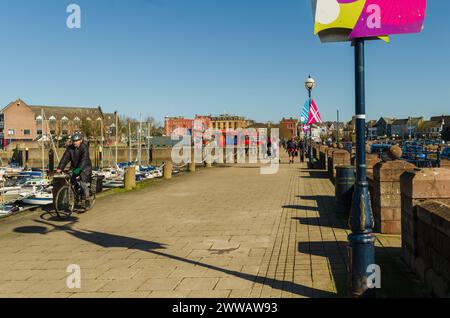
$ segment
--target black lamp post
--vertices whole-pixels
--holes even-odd
[[[309,107],[311,107],[311,103],[312,91],[315,87],[315,80],[309,75],[305,82],[305,88],[307,89],[309,98]],[[308,149],[309,147],[309,156],[308,154],[309,160],[309,168],[311,169],[313,168],[313,164],[312,145],[312,127],[310,124],[310,143]]]
[[[348,264],[349,292],[349,297],[370,297],[374,296],[374,289],[368,287],[368,280],[373,272],[368,272],[375,263],[375,246],[374,248],[375,237],[372,232],[374,226],[374,222],[369,194],[369,189],[366,172],[365,133],[365,124],[366,120],[365,107],[365,74],[364,51],[364,39],[355,39],[353,45],[355,48],[355,60],[356,122],[356,152],[357,174],[352,206],[350,214],[349,224],[352,233],[348,236],[349,244],[349,260]]]

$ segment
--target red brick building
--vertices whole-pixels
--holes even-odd
[[[291,118],[287,119],[283,118],[280,122],[280,134],[284,130],[289,132],[290,136],[279,136],[282,137],[289,138],[298,136],[298,132],[299,122],[297,119]]]
[[[90,127],[92,132],[96,131],[100,134],[102,126],[104,131],[104,136],[114,126],[115,114],[104,113],[100,106],[96,107],[74,107],[34,105],[29,105],[20,99],[15,100],[2,109],[0,113],[0,139],[2,140],[0,146],[5,147],[10,143],[15,142],[29,142],[37,140],[44,134],[51,134],[53,137],[58,136],[67,136],[71,134],[75,131],[80,131],[84,132],[82,128]]]
[[[190,134],[192,132],[193,124],[193,120],[182,117],[170,117],[166,116],[165,119],[165,135],[167,136],[171,136],[174,131],[179,128],[181,128],[184,130],[182,133],[178,133],[178,135]]]

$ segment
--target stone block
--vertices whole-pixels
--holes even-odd
[[[450,169],[440,168],[427,168],[423,169],[417,169],[405,172],[401,177],[401,192],[413,199],[450,199]]]
[[[401,232],[401,222],[399,221],[383,221],[385,220],[381,221],[381,233],[390,234],[400,234]]]
[[[402,160],[395,160],[393,161],[379,162],[373,167],[374,173],[374,179],[382,181],[391,181],[398,182],[400,181],[400,177],[405,171],[414,170],[416,167],[412,164]]]

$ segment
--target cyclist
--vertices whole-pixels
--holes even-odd
[[[72,144],[67,147],[65,152],[59,164],[57,169],[57,173],[61,173],[65,168],[69,162],[71,163],[72,175],[72,184],[76,184],[76,178],[79,176],[81,180],[80,184],[83,191],[85,200],[89,200],[90,196],[90,191],[89,191],[91,179],[92,171],[92,164],[90,158],[89,151],[89,147],[83,140],[81,133],[75,132],[71,138]]]

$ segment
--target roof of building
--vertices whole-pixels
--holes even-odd
[[[20,103],[30,108],[34,113],[36,117],[41,116],[43,110],[46,119],[65,120],[63,119],[71,120],[78,119],[82,120],[84,118],[88,119],[95,120],[101,119],[108,122],[115,120],[115,113],[103,113],[103,112],[100,106],[94,107],[86,107],[78,106],[74,107],[58,106],[34,105],[30,105],[20,99],[12,102],[5,107],[2,112],[11,106]]]
[[[440,115],[442,116],[437,116],[431,117],[430,121],[432,121],[442,123],[442,121],[443,119],[446,125],[450,124],[450,115]]]
[[[392,124],[395,119],[387,117],[382,117],[378,120],[380,121],[383,120],[388,124]]]
[[[420,125],[420,129],[426,129],[437,128],[441,128],[442,122],[435,121],[431,121],[425,121]]]
[[[404,119],[397,119],[393,121],[392,125],[397,125],[401,126],[408,125],[418,125],[420,121],[423,121],[423,117],[412,117],[409,119],[410,118]]]
[[[375,120],[371,120],[367,122],[367,127],[374,128],[377,126],[377,121]]]

